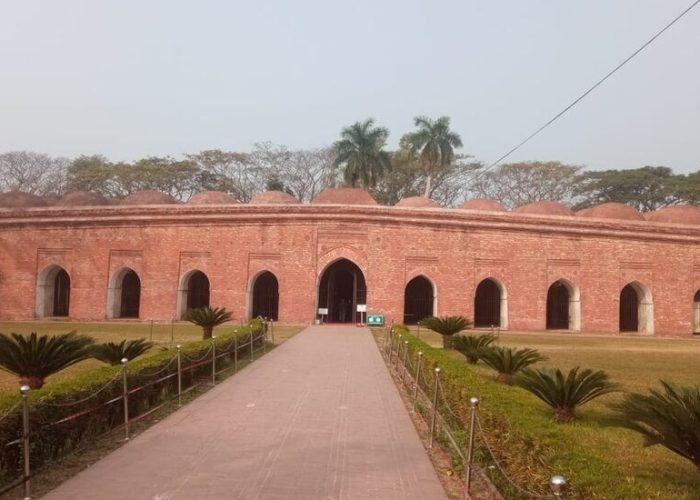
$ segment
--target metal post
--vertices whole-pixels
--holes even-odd
[[[174,341],[174,327],[175,317],[171,318],[171,338],[170,343],[172,344]]]
[[[129,441],[129,421],[128,398],[128,384],[127,380],[128,362],[128,358],[122,358],[121,362],[123,367],[122,373],[123,383],[123,402],[124,414],[125,436],[125,440]]]
[[[435,377],[433,403],[430,432],[429,448],[432,448],[434,438],[436,422],[437,404],[439,383],[440,371],[441,371],[439,367],[434,368]]]
[[[419,320],[417,323],[417,338],[420,339],[421,323]]]
[[[394,366],[396,367],[398,364],[401,353],[401,348],[402,342],[401,342],[403,335],[399,333],[398,338],[396,356],[396,360]]]
[[[472,473],[472,464],[473,450],[476,431],[475,427],[476,423],[477,410],[480,400],[476,397],[470,398],[471,410],[470,430],[467,454],[467,461],[465,473],[465,498],[470,498],[470,489]]]
[[[413,399],[413,406],[414,412],[416,408],[419,386],[419,382],[422,366],[423,359],[423,355],[422,351],[419,351],[418,356],[416,372],[415,377],[415,385]]]
[[[212,343],[212,385],[216,385],[216,336],[212,335],[212,339],[211,337]]]
[[[270,340],[273,345],[275,344],[274,333],[274,320],[271,319],[270,324]]]
[[[22,438],[22,444],[24,468],[23,474],[24,490],[24,500],[31,500],[30,475],[30,471],[29,426],[29,398],[30,387],[27,385],[22,385],[20,391],[22,398],[23,421]]]
[[[177,376],[178,390],[178,407],[182,406],[181,396],[182,394],[182,380],[181,349],[181,345],[177,344],[177,372],[178,378]]]
[[[406,371],[407,358],[408,350],[408,341],[404,341],[404,348],[403,363],[403,367],[401,375],[401,383],[404,384]]]
[[[391,349],[391,344],[393,340],[393,329],[391,329],[387,328],[387,334],[385,346],[385,354],[388,358],[389,357],[389,353]]]
[[[553,493],[555,499],[561,499],[565,498],[565,491],[567,486],[567,482],[564,476],[560,475],[553,475],[550,480],[550,487]]]
[[[254,340],[252,327],[251,325],[249,334],[250,336],[250,362],[253,362],[254,358],[254,349],[253,340]]]
[[[238,362],[238,330],[235,330],[234,335],[234,372],[238,371],[237,370]]]
[[[152,318],[150,321],[150,339],[152,342],[153,338],[153,328],[154,322]]]

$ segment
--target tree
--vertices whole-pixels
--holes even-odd
[[[96,359],[111,365],[117,365],[121,364],[121,360],[125,358],[130,361],[141,355],[151,348],[154,344],[142,338],[133,340],[123,340],[119,343],[111,342],[91,346],[90,351],[90,355]]]
[[[114,165],[105,157],[101,155],[92,155],[90,156],[82,155],[73,160],[67,170],[67,183],[66,192],[83,191],[91,191],[98,192],[106,196],[110,196],[114,194],[110,184],[113,182],[114,170]]]
[[[586,369],[579,372],[580,368],[575,367],[565,376],[560,369],[542,369],[538,370],[524,369],[515,379],[516,384],[531,393],[554,409],[555,419],[559,422],[569,422],[574,419],[576,408],[600,396],[616,391],[618,386],[609,381],[609,376],[603,371]]]
[[[427,328],[443,336],[443,348],[447,349],[452,347],[452,336],[472,326],[472,322],[462,316],[445,316],[443,317],[429,317],[422,320],[421,324]]]
[[[682,176],[675,176],[669,167],[660,167],[646,166],[638,169],[620,170],[590,171],[585,173],[578,178],[577,194],[582,199],[575,208],[580,209],[607,202],[616,202],[628,204],[643,212],[655,210],[666,206],[684,202]]]
[[[617,411],[616,424],[640,433],[645,437],[645,446],[661,445],[673,452],[691,461],[700,474],[700,385],[692,387],[679,387],[661,380],[662,390],[651,389],[649,394],[641,394],[637,393],[627,394],[622,402],[610,406]]]
[[[508,384],[512,384],[513,376],[523,369],[537,362],[547,359],[536,350],[528,348],[520,349],[497,346],[492,346],[482,351],[481,360],[488,366],[498,372],[498,380]]]
[[[169,194],[178,200],[186,200],[195,192],[199,191],[199,186],[197,180],[199,169],[195,162],[188,160],[179,161],[169,157],[149,157],[138,160],[132,164],[124,163],[113,164],[113,180],[114,185],[111,189],[114,196],[126,196],[135,192],[145,190],[153,190]]]
[[[432,182],[433,177],[453,163],[455,155],[453,149],[462,147],[462,140],[458,134],[450,130],[450,117],[443,116],[434,121],[424,116],[420,116],[413,119],[417,130],[407,134],[402,139],[402,144],[419,160],[426,178],[424,196],[430,197],[433,191]]]
[[[94,342],[92,338],[72,332],[54,336],[42,335],[32,332],[29,336],[13,333],[9,335],[0,333],[0,369],[18,376],[21,385],[27,384],[31,389],[38,389],[43,386],[47,377],[85,359],[90,356],[89,348]]]
[[[229,321],[232,317],[232,313],[228,312],[225,308],[211,308],[206,306],[202,308],[191,309],[187,312],[184,319],[202,328],[203,332],[203,339],[211,339],[214,327],[218,326]]]
[[[469,190],[473,196],[494,199],[507,208],[512,208],[529,203],[545,200],[562,202],[568,204],[572,203],[573,198],[576,193],[576,185],[579,180],[577,175],[583,167],[564,164],[558,161],[540,162],[530,161],[516,163],[504,164],[488,171],[482,171],[476,170],[469,182]]]
[[[335,176],[336,170],[333,164],[335,153],[332,148],[290,150],[284,146],[266,143],[256,143],[249,156],[250,163],[260,172],[264,174],[268,180],[274,176],[284,183],[284,190],[302,202],[309,202],[319,193],[328,187],[335,185],[336,181]],[[266,188],[270,190],[270,184]]]
[[[387,129],[382,127],[376,127],[374,119],[368,119],[363,122],[357,122],[351,126],[343,129],[341,133],[341,139],[334,144],[336,155],[334,166],[343,168],[343,176],[346,183],[352,187],[356,187],[358,183],[365,189],[373,188],[391,167],[389,154],[384,149],[389,133]]]
[[[202,151],[196,154],[186,154],[186,158],[194,163],[199,169],[199,189],[204,190],[216,190],[226,192],[242,203],[247,203],[257,194],[264,190],[267,179],[266,171],[253,163],[249,154],[226,151],[216,149]]]
[[[70,161],[64,158],[53,158],[47,155],[28,151],[13,151],[0,154],[0,191],[18,191],[43,196],[59,196],[64,193],[67,169]]]

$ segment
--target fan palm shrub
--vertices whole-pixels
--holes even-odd
[[[520,349],[505,347],[495,346],[491,346],[482,350],[481,359],[486,365],[498,372],[497,380],[511,385],[513,376],[525,368],[537,362],[546,360],[547,358],[541,355],[537,350],[529,348]]]
[[[478,362],[484,349],[489,347],[494,340],[494,336],[483,334],[485,335],[478,335],[456,336],[452,339],[453,348],[465,356],[468,363],[475,364]]]
[[[35,331],[26,336],[14,332],[9,335],[0,333],[0,369],[18,376],[20,385],[27,385],[32,389],[38,389],[43,386],[47,377],[89,357],[89,348],[95,341],[90,337],[72,332],[54,336],[45,335],[39,336]]]
[[[700,474],[700,385],[692,387],[679,387],[661,380],[662,389],[651,389],[649,394],[630,393],[626,395],[623,401],[610,406],[618,413],[615,424],[642,433],[645,439],[645,446],[661,445],[692,462]]]
[[[447,349],[452,347],[452,336],[472,326],[471,321],[461,316],[456,316],[432,317],[423,318],[421,325],[434,331],[442,336],[443,342],[443,348]]]
[[[213,328],[231,320],[232,314],[224,308],[213,308],[206,306],[201,308],[191,309],[186,314],[185,319],[190,322],[202,328],[203,334],[203,339],[211,339]]]
[[[95,345],[90,348],[90,355],[94,358],[111,365],[119,365],[124,357],[130,361],[141,355],[151,348],[155,344],[142,338],[134,340],[123,340],[119,343],[111,342]]]
[[[531,393],[554,409],[555,419],[559,422],[571,422],[575,417],[576,408],[598,397],[618,390],[618,386],[610,381],[608,374],[603,371],[587,369],[580,371],[580,367],[574,367],[566,375],[559,369],[546,368],[542,369],[524,369],[514,380],[515,384]]]

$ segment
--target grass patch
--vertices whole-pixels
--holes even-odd
[[[700,499],[700,480],[693,465],[660,446],[643,448],[641,436],[628,430],[608,425],[612,414],[606,405],[621,398],[619,393],[605,396],[578,409],[578,419],[572,424],[556,424],[548,407],[532,395],[519,388],[506,386],[495,381],[493,371],[482,365],[469,366],[458,352],[441,350],[442,338],[433,332],[421,328],[421,341],[411,335],[407,337],[413,351],[423,350],[430,366],[441,366],[445,392],[466,426],[468,411],[468,398],[475,394],[482,399],[480,413],[488,433],[508,471],[523,486],[546,495],[545,483],[551,474],[561,473],[568,477],[572,488],[570,498],[655,498]],[[565,334],[532,334],[502,333],[498,343],[505,346],[536,348],[550,359],[536,366],[554,366],[565,369],[579,365],[585,368],[605,370],[626,391],[643,391],[652,386],[657,386],[660,378],[684,385],[696,385],[700,380],[700,342],[689,339],[667,339],[612,336],[608,337]],[[517,492],[504,492],[508,498],[518,498]]]

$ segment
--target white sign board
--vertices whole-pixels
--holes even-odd
[[[357,312],[366,312],[367,310],[367,305],[365,304],[357,304]]]
[[[321,315],[328,315],[328,308],[318,308],[318,314]]]

